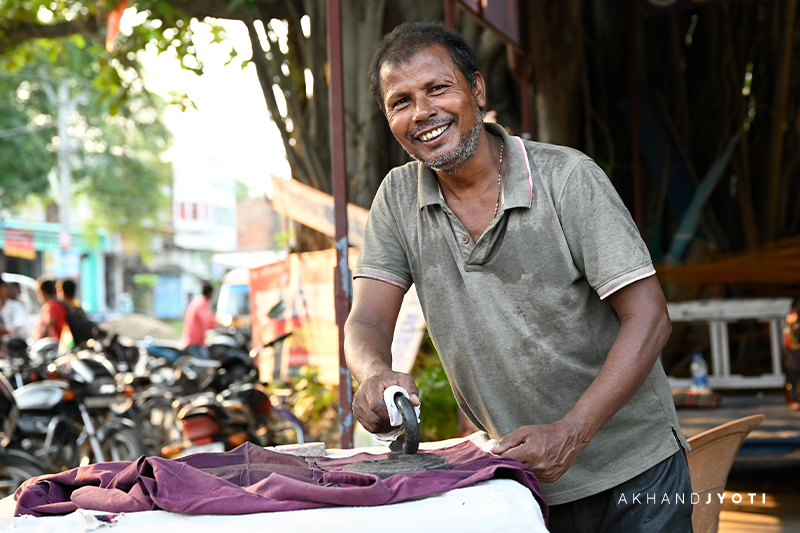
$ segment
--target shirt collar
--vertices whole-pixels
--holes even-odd
[[[510,136],[502,126],[494,123],[483,123],[487,130],[502,137],[505,145],[506,165],[505,180],[503,190],[502,210],[518,207],[530,208],[532,203],[532,178],[530,165],[526,150],[522,139],[516,136]],[[420,209],[428,205],[438,204],[443,205],[444,201],[435,172],[419,162],[418,181],[418,193]]]

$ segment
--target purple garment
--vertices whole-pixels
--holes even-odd
[[[526,486],[537,500],[546,520],[547,507],[542,497],[538,481],[530,470],[517,461],[483,452],[471,442],[466,441],[452,447],[434,451],[448,460],[451,469],[400,474],[382,480],[373,475],[341,470],[354,462],[387,458],[385,454],[378,455],[363,453],[340,459],[317,457],[303,458],[269,451],[248,442],[226,453],[201,453],[174,460],[144,456],[134,462],[107,462],[77,468],[61,473],[42,476],[26,481],[16,492],[16,515],[46,516],[67,514],[80,508],[114,513],[153,510],[163,510],[188,514],[242,514],[339,506],[372,506],[390,504],[443,492],[493,478],[512,479]]]

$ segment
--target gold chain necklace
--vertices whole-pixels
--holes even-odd
[[[498,172],[498,195],[497,199],[493,218],[496,218],[498,213],[502,190],[501,186],[502,170],[502,166],[504,150],[504,143],[502,139],[500,139],[501,144],[500,155],[500,160]]]

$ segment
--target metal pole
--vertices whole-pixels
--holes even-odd
[[[353,448],[352,384],[350,372],[346,364],[344,353],[344,325],[350,310],[352,298],[352,286],[348,260],[347,187],[345,137],[341,18],[341,0],[327,0],[328,46],[330,74],[330,116],[331,158],[335,224],[335,246],[337,254],[337,261],[334,274],[335,308],[336,320],[339,331],[339,365],[340,369],[339,392],[339,420],[340,448],[345,449]]]
[[[453,29],[457,28],[456,27],[455,4],[455,0],[444,0],[444,19],[446,27]]]
[[[57,160],[61,194],[61,200],[59,208],[61,231],[59,238],[60,248],[67,251],[71,246],[70,223],[71,184],[72,180],[71,159],[74,154],[73,141],[68,132],[68,120],[74,108],[74,101],[70,99],[66,77],[60,81],[57,94],[58,114],[58,124],[59,146],[57,152]]]

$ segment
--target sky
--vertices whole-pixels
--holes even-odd
[[[203,24],[193,25],[198,58],[204,64],[204,74],[200,76],[181,68],[177,58],[157,55],[152,47],[143,52],[142,59],[146,73],[146,87],[152,92],[164,95],[170,91],[185,92],[194,102],[198,109],[182,112],[178,106],[170,106],[162,118],[174,135],[173,145],[164,157],[168,162],[180,157],[212,157],[219,160],[221,167],[249,186],[252,197],[271,193],[270,174],[289,178],[290,170],[278,129],[270,119],[254,67],[241,68],[242,61],[252,57],[246,26],[240,21],[219,20],[231,42],[220,45],[210,44],[210,37]],[[127,33],[131,25],[136,23],[136,9],[127,10],[121,22],[121,32]],[[229,65],[225,65],[231,45],[240,53]]]

